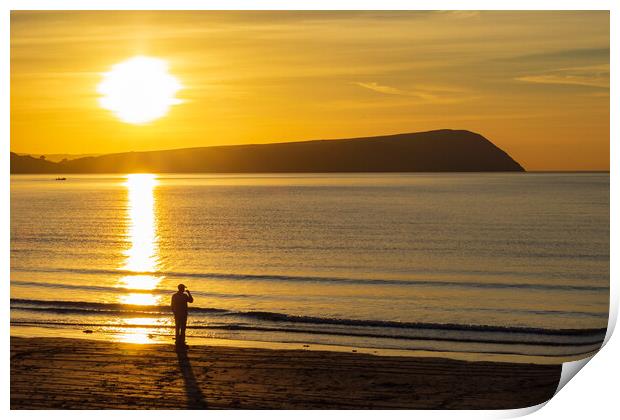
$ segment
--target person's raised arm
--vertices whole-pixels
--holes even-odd
[[[188,295],[188,301],[189,303],[193,303],[193,301],[194,301],[192,296],[189,290],[187,288],[186,291]]]

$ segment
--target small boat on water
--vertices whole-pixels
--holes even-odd
[[[57,181],[64,181],[68,178],[64,177],[58,177],[54,179]]]

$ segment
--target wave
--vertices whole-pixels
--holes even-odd
[[[388,321],[384,320],[369,320],[308,316],[262,311],[236,311],[219,308],[208,308],[191,306],[190,313],[198,314],[209,314],[221,317],[238,317],[258,321],[265,321],[274,323],[331,325],[332,326],[424,330],[429,330],[473,332],[518,333],[554,336],[600,336],[604,337],[606,328],[572,329],[549,329],[532,327],[512,326],[482,325]],[[115,303],[105,303],[74,301],[56,301],[21,299],[11,299],[11,309],[60,313],[81,313],[100,314],[141,315],[147,314],[170,315],[170,306],[158,305],[135,305]]]
[[[577,285],[555,284],[523,283],[484,282],[468,281],[425,280],[375,279],[369,279],[338,277],[310,276],[299,276],[272,274],[246,274],[224,273],[192,273],[169,271],[143,271],[93,269],[51,268],[29,268],[24,272],[66,272],[82,274],[94,274],[118,276],[147,275],[158,277],[181,278],[214,279],[248,281],[271,281],[324,283],[335,284],[380,285],[403,285],[437,287],[462,288],[503,289],[517,289],[559,291],[578,291],[609,292],[609,286]],[[12,271],[18,271],[14,267]]]
[[[109,293],[116,295],[120,293],[145,294],[162,296],[163,295],[170,295],[171,291],[168,289],[137,289],[115,286],[107,286],[85,285],[62,283],[36,282],[23,281],[12,281],[11,286],[39,287],[57,289],[82,290]],[[574,316],[600,318],[608,318],[608,313],[572,311],[542,310],[528,310],[512,309],[490,308],[459,308],[458,311],[479,312],[509,313],[514,314],[516,313],[530,315],[551,315]],[[193,291],[194,295],[202,297],[229,298],[260,298],[261,296],[248,294]],[[455,309],[450,308],[444,308],[443,311],[450,312]]]
[[[10,285],[15,286],[38,287],[57,289],[83,290],[87,291],[104,292],[116,294],[123,293],[158,295],[170,295],[172,290],[166,289],[138,289],[115,286],[80,285],[78,284],[41,282],[35,281],[24,281],[12,280]],[[214,293],[204,292],[193,292],[194,295],[205,296],[242,298],[247,297],[255,297],[252,295],[244,294],[222,293]]]
[[[252,326],[236,324],[218,325],[190,325],[186,329],[191,330],[212,330],[235,331],[246,331],[280,333],[313,334],[336,336],[356,337],[401,340],[432,341],[439,342],[472,343],[537,346],[550,347],[587,347],[589,351],[597,350],[602,343],[602,338],[598,338],[576,342],[530,341],[521,339],[450,337],[433,335],[421,333],[404,335],[400,334],[376,333],[350,331],[341,331],[317,330],[305,328],[278,328],[259,326]],[[93,328],[98,327],[106,329],[131,329],[168,330],[173,329],[174,325],[163,325],[159,324],[151,325],[124,323],[61,322],[55,321],[12,320],[10,325],[33,326],[43,326]],[[590,349],[593,345],[595,348]]]
[[[83,290],[104,292],[127,293],[158,294],[171,293],[167,290],[165,291],[161,289],[137,289],[121,287],[102,286],[90,285],[81,285],[62,283],[54,283],[30,281],[20,281],[12,280],[11,285],[21,286],[50,288],[59,289],[68,289]]]

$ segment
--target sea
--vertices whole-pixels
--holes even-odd
[[[188,322],[187,343],[360,352],[382,355],[415,355],[476,360],[498,360],[529,363],[551,363],[579,359],[599,349],[605,336],[609,309],[610,252],[609,173],[466,173],[348,174],[183,174],[65,175],[65,181],[49,175],[11,175],[10,190],[11,335],[20,336],[74,337],[137,343],[173,343],[170,297],[182,282],[194,296]]]

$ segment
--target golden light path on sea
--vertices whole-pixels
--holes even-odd
[[[154,290],[163,278],[157,275],[159,260],[154,191],[159,182],[154,174],[129,174],[124,184],[127,189],[127,217],[128,229],[127,236],[130,247],[124,253],[126,257],[125,264],[119,269],[130,273],[119,279],[119,287],[129,289],[140,290],[140,292],[130,292],[121,295],[119,299],[121,303],[136,305],[155,305],[159,303],[157,297],[148,291]],[[147,343],[152,341],[149,337],[150,329],[129,327],[120,330],[117,337],[120,341],[135,343]],[[126,319],[126,324],[134,324],[137,319]],[[152,325],[157,322],[152,318],[152,322],[146,324]]]

